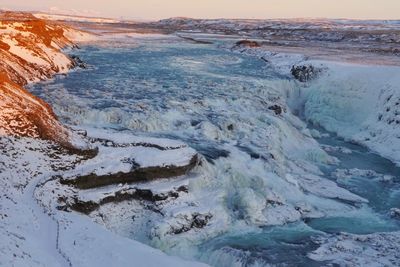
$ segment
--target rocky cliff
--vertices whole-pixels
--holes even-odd
[[[74,30],[67,26],[61,24],[39,19],[28,13],[6,12],[0,12],[0,136],[8,135],[30,137],[51,140],[68,147],[72,147],[72,133],[60,123],[49,105],[42,100],[34,96],[22,87],[30,83],[48,79],[58,73],[64,73],[74,66],[74,61],[60,50],[74,44],[66,35],[70,35]]]

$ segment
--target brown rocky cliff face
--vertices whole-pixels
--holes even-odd
[[[4,132],[1,134],[8,135],[30,137],[56,141],[58,143],[65,146],[70,146],[69,132],[58,121],[50,106],[40,99],[34,96],[17,84],[13,82],[6,76],[3,73],[0,77],[0,101],[1,105],[0,118],[0,129]]]
[[[72,147],[70,133],[58,120],[50,106],[42,100],[34,96],[22,87],[28,83],[47,79],[60,72],[66,72],[73,65],[71,60],[59,50],[73,43],[65,37],[63,33],[66,26],[35,18],[30,13],[0,12],[0,18],[0,135],[8,135],[40,138],[54,141],[64,146]]]

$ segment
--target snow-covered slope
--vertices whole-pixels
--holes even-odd
[[[61,52],[61,48],[73,45],[72,41],[68,39],[64,36],[64,30],[68,27],[60,24],[56,24],[39,19],[27,13],[16,13],[4,12],[0,14],[0,30],[2,67],[14,82],[23,85],[27,83],[42,80],[48,78],[57,73],[65,73],[74,65],[69,57]]]
[[[48,139],[56,141],[65,145],[67,145],[70,141],[69,133],[67,129],[63,127],[56,117],[49,105],[40,99],[32,95],[17,84],[11,81],[3,74],[0,83],[0,135],[30,136],[29,137]]]
[[[51,23],[37,18],[27,13],[1,12],[0,17],[0,92],[0,135],[8,135],[25,136],[53,140],[69,147],[73,142],[72,133],[60,124],[49,105],[21,87],[29,83],[47,79],[58,73],[65,73],[76,64],[60,50],[65,47],[74,45],[63,33],[67,31],[71,35],[74,31],[78,37],[79,32],[63,25]]]
[[[50,192],[59,193],[60,185],[53,186],[58,175],[89,159],[84,156],[70,155],[67,150],[61,149],[50,142],[28,138],[0,137],[0,149],[3,151],[0,156],[0,266],[155,266],[206,266],[198,263],[184,261],[178,258],[168,256],[161,252],[130,239],[120,237],[114,234],[81,215],[55,210],[49,204],[58,204],[64,195],[56,195]],[[176,142],[164,140],[163,144],[167,146],[176,144]],[[95,166],[100,160],[96,158],[87,162]],[[107,166],[107,159],[102,163]],[[45,184],[47,190],[42,190]],[[69,188],[69,194],[73,191]],[[47,191],[50,185],[51,190]]]

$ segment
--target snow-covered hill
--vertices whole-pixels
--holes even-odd
[[[42,100],[34,96],[22,87],[30,83],[48,79],[56,74],[65,73],[75,66],[75,62],[60,50],[64,48],[73,46],[73,41],[66,36],[83,36],[84,34],[67,26],[50,22],[36,18],[30,14],[26,13],[2,12],[0,16],[0,92],[0,134],[41,138],[58,142],[66,146],[71,146],[75,141],[72,133],[59,123],[50,106]]]

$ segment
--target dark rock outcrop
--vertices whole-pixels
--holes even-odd
[[[152,203],[156,203],[161,201],[165,201],[169,199],[175,199],[179,197],[179,193],[188,193],[182,190],[182,186],[178,188],[164,193],[155,193],[148,189],[131,188],[127,189],[123,189],[118,191],[103,198],[96,202],[91,200],[87,201],[83,201],[75,196],[70,200],[63,199],[59,202],[64,204],[58,207],[59,210],[67,211],[71,209],[80,213],[89,214],[101,207],[103,205],[110,203],[119,203],[124,201],[135,200],[140,200],[147,201]],[[196,224],[201,224],[200,220]]]
[[[73,65],[73,67],[77,67],[83,69],[87,69],[88,66],[87,65],[79,56],[75,55],[71,55],[70,57],[72,61]]]
[[[292,76],[297,80],[301,82],[307,82],[313,79],[317,78],[321,71],[322,70],[318,69],[311,65],[300,65],[298,66],[292,66],[291,71]]]
[[[396,219],[400,219],[400,209],[398,208],[392,208],[390,211],[390,215],[391,217]]]
[[[235,47],[240,47],[257,48],[262,46],[258,43],[259,42],[248,40],[241,40],[237,42],[236,41]]]
[[[278,115],[282,114],[283,110],[281,106],[277,105],[271,105],[273,106],[269,106],[268,109],[274,111],[276,115]]]
[[[86,189],[99,187],[108,185],[124,183],[129,183],[153,180],[160,178],[168,178],[180,176],[184,175],[192,169],[198,164],[199,160],[196,154],[190,161],[188,165],[182,166],[167,166],[149,167],[145,168],[139,167],[134,169],[130,172],[125,173],[121,172],[111,174],[103,175],[97,175],[93,173],[88,175],[81,176],[71,179],[67,179],[61,178],[60,180],[61,184],[70,185],[74,186],[80,189]]]
[[[190,42],[198,44],[214,44],[211,41],[199,40],[188,36],[178,35],[177,36],[179,37]]]

